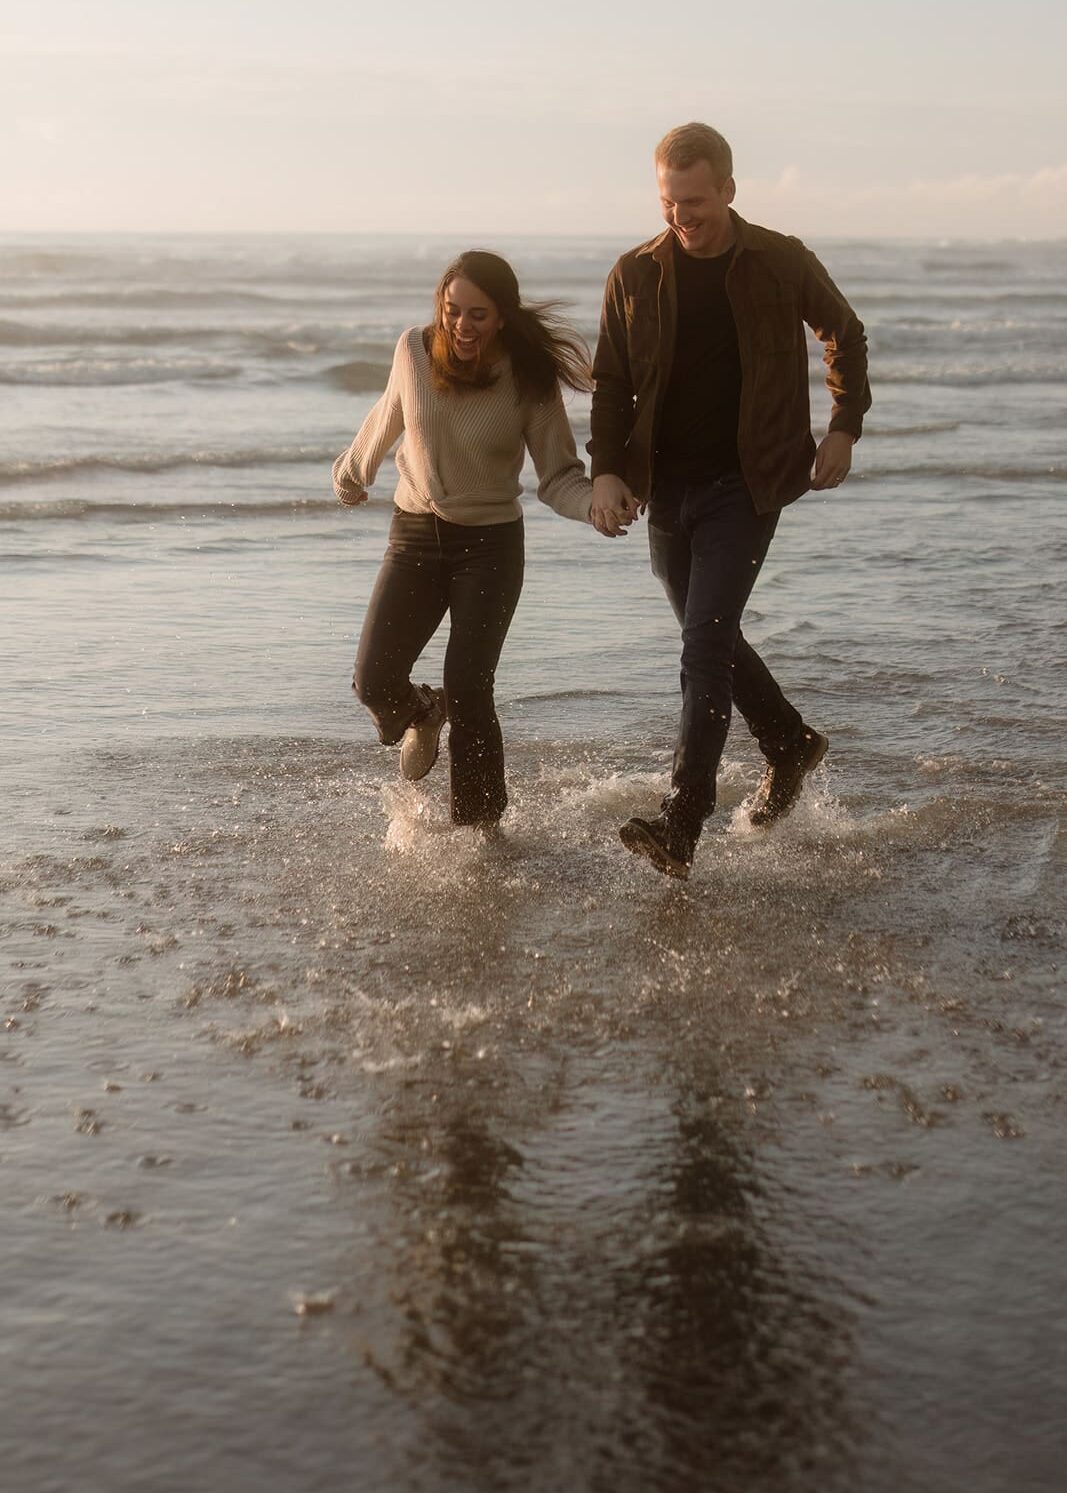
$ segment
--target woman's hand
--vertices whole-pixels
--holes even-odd
[[[638,517],[642,507],[625,482],[618,476],[603,474],[593,480],[593,494],[590,517],[594,528],[605,537],[625,536],[627,527]]]

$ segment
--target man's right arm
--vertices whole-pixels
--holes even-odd
[[[641,511],[623,476],[626,468],[626,449],[633,423],[634,397],[630,372],[623,290],[620,266],[616,263],[607,281],[593,366],[594,382],[591,411],[591,438],[586,447],[590,455],[593,482],[592,521],[598,531],[610,537],[620,536]]]
[[[594,387],[591,408],[591,438],[587,445],[591,460],[591,474],[594,480],[601,476],[611,475],[623,479],[626,469],[626,450],[634,419],[634,391],[631,377],[621,268],[617,262],[610,274],[606,286],[593,365]]]

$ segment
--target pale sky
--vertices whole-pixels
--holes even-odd
[[[580,233],[648,236],[659,221],[651,156],[655,141],[674,124],[698,118],[718,127],[734,145],[739,211],[752,220],[811,237],[1067,237],[1067,3],[1054,0],[884,0],[879,6],[833,0],[763,0],[727,5],[708,0],[472,0],[168,0],[0,0],[0,231],[357,231],[442,234]]]

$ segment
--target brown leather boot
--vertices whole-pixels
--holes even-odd
[[[830,745],[827,737],[805,726],[796,751],[779,760],[769,762],[760,785],[749,809],[749,820],[754,827],[766,827],[789,813],[799,797],[806,776],[818,766]]]
[[[620,838],[628,850],[649,860],[656,869],[667,875],[680,879],[688,878],[700,830],[684,825],[676,818],[663,813],[650,820],[633,817],[620,827]]]

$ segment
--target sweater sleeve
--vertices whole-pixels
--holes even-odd
[[[562,516],[585,522],[590,522],[592,486],[577,452],[573,431],[564,406],[558,383],[551,397],[534,406],[525,426],[524,437],[539,479],[538,498]]]
[[[402,391],[410,358],[408,346],[409,332],[404,332],[397,344],[386,389],[366,417],[349,448],[335,460],[332,470],[334,493],[339,497],[354,491],[362,493],[372,484],[383,459],[404,430]]]

